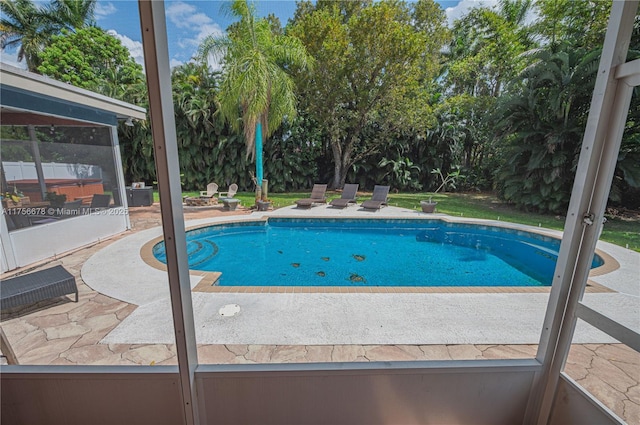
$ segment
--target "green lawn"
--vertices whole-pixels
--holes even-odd
[[[499,200],[493,195],[485,193],[477,194],[453,193],[439,193],[432,196],[433,200],[438,202],[437,212],[448,214],[454,216],[461,216],[475,218],[490,219],[543,227],[551,229],[562,230],[564,226],[565,217],[524,212],[516,209],[512,206]],[[640,221],[608,217],[601,239],[640,252]],[[429,194],[399,193],[391,193],[389,197],[389,204],[395,206],[417,210],[420,210],[420,201],[428,198]],[[299,193],[269,193],[269,197],[276,208],[295,204],[295,200],[308,197],[310,192],[303,192]],[[241,200],[243,206],[254,205],[254,193],[238,193],[235,197]],[[328,192],[329,200],[340,196],[337,192]],[[199,196],[197,192],[185,192],[183,196]],[[362,194],[361,199],[367,199],[368,195]],[[155,197],[157,202],[157,191]]]

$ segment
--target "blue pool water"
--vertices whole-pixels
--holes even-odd
[[[271,219],[267,222],[256,222],[216,225],[187,232],[187,245],[190,269],[223,272],[218,284],[225,286],[496,286],[547,286],[551,284],[560,242],[555,239],[531,233],[488,226],[444,223],[438,220],[355,220],[333,219]],[[154,247],[154,254],[159,261],[166,262],[163,241]],[[601,266],[602,260],[596,255],[592,266]]]

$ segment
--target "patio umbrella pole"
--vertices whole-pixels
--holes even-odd
[[[256,125],[255,145],[256,155],[256,183],[259,187],[263,179],[263,154],[262,149],[263,151],[262,140],[262,125],[259,121]]]

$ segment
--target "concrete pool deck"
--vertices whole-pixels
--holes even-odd
[[[449,293],[430,293],[396,288],[381,292],[324,291],[309,292],[283,288],[278,292],[247,292],[257,290],[249,287],[245,292],[192,292],[197,343],[204,344],[327,345],[332,344],[380,345],[397,344],[418,345],[441,344],[538,344],[549,292],[521,293],[508,287],[504,292],[479,293],[461,290]],[[100,342],[110,344],[131,344],[174,343],[166,272],[150,266],[139,254],[143,246],[162,234],[160,228],[151,228],[121,239],[94,254],[82,267],[82,279],[96,292],[139,306]],[[599,242],[598,248],[617,259],[620,264],[618,269],[599,276],[593,276],[589,279],[614,291],[608,292],[585,293],[584,303],[636,331],[640,330],[640,287],[637,276],[640,269],[640,254],[611,244]],[[486,220],[471,220],[423,213],[389,206],[377,212],[366,211],[356,205],[341,210],[323,205],[308,209],[286,207],[267,213],[254,213],[233,217],[234,221],[260,220],[265,217],[422,218],[441,218],[451,221],[504,225],[505,223]],[[574,338],[574,343],[613,343],[612,338],[581,322]],[[228,216],[187,221],[187,228],[228,221]],[[508,225],[514,228],[558,236],[560,232],[517,225]],[[219,315],[220,309],[228,305],[239,305],[240,312],[232,316]],[[194,289],[203,278],[201,274],[192,274],[191,285]]]

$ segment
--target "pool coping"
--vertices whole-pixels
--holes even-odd
[[[397,293],[492,293],[497,294],[520,293],[550,293],[552,286],[536,287],[496,286],[445,286],[421,287],[399,286],[267,286],[221,286],[217,284],[222,273],[216,271],[210,272],[189,269],[189,275],[202,278],[192,290],[193,292],[214,293]],[[532,233],[561,240],[563,234],[550,234],[556,231],[513,223],[478,219],[458,219],[450,216],[438,214],[431,215],[427,217],[409,217],[395,218],[395,220],[403,220],[430,221],[437,220],[449,223],[482,225]],[[249,220],[245,219],[229,219],[185,227],[187,232],[213,226],[238,223],[266,223],[271,218],[300,219],[300,216],[290,215],[272,215],[266,214],[260,217],[253,217]],[[139,251],[141,259],[148,265],[158,270],[167,271],[167,265],[156,259],[153,253],[153,247],[158,243],[164,240],[164,236],[157,236],[143,244]],[[600,249],[596,248],[596,253],[605,261],[602,265],[590,271],[589,278],[604,275],[619,269],[620,265],[616,259]],[[589,279],[584,293],[612,293],[616,291]],[[348,219],[365,221],[382,219],[393,220],[393,217],[349,217]],[[328,219],[335,220],[336,216],[311,216],[306,219]]]

